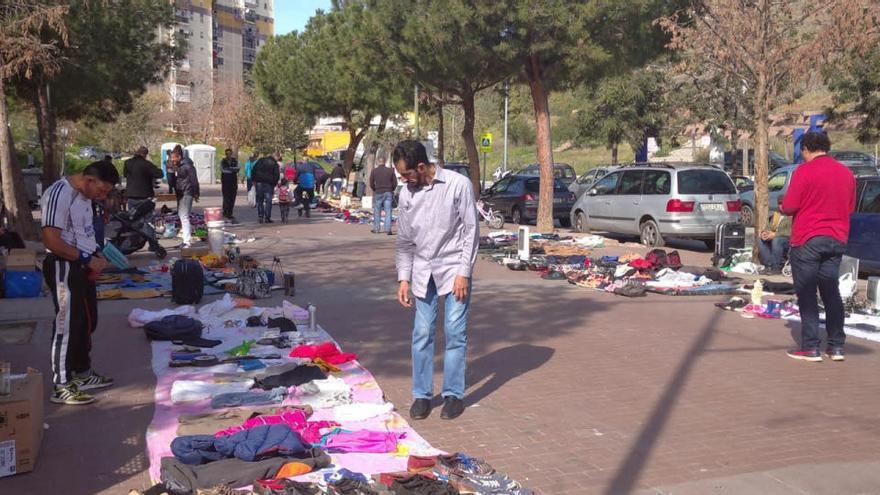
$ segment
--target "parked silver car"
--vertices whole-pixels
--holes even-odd
[[[578,232],[600,231],[622,234],[637,234],[644,245],[654,247],[663,246],[667,238],[687,238],[704,240],[708,246],[713,247],[717,224],[740,221],[740,203],[735,185],[729,176],[717,167],[706,165],[657,163],[626,165],[614,170],[594,184],[590,190],[578,199],[570,212],[572,224]]]
[[[568,186],[569,190],[578,198],[590,189],[590,188],[594,182],[608,174],[612,170],[616,169],[616,166],[609,165],[605,166],[600,166],[589,170],[583,174]]]

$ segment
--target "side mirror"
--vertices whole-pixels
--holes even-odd
[[[588,195],[591,196],[595,196],[599,194],[599,193],[598,189],[594,188],[592,188],[588,191]]]

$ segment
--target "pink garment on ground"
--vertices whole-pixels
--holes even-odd
[[[289,355],[291,357],[306,358],[310,359],[321,358],[330,364],[337,365],[349,362],[357,359],[357,355],[353,353],[342,353],[333,342],[325,342],[314,345],[301,345],[293,349]]]
[[[322,446],[329,452],[354,453],[352,452],[365,453],[382,453],[395,452],[397,449],[397,444],[399,440],[405,437],[405,433],[397,432],[385,432],[365,430],[361,430],[349,432],[338,430],[337,431],[326,435]]]
[[[241,425],[228,428],[217,432],[214,436],[217,437],[229,435],[261,425],[286,424],[293,430],[300,434],[304,441],[314,444],[319,442],[322,436],[320,432],[321,429],[339,426],[337,422],[323,421],[308,422],[305,414],[302,410],[285,411],[274,415],[265,415],[257,416],[246,421]]]

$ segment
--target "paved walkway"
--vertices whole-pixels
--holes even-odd
[[[544,280],[480,260],[476,273],[469,348],[467,412],[455,421],[440,421],[438,412],[413,426],[436,447],[479,456],[544,494],[704,493],[821,494],[880,493],[880,363],[877,344],[851,339],[846,363],[807,364],[787,359],[784,354],[797,330],[777,321],[747,320],[711,306],[718,298],[648,296],[630,300]],[[252,232],[261,238],[245,249],[268,261],[276,254],[297,274],[297,303],[315,302],[320,322],[374,374],[389,398],[405,413],[410,403],[409,337],[413,313],[396,304],[392,237],[371,235],[367,226],[344,225],[320,215],[308,221],[257,226],[251,208],[238,207],[244,224],[236,229],[242,236]],[[46,434],[36,472],[0,480],[1,493],[56,493],[63,485],[66,494],[118,493],[147,486],[144,433],[151,417],[154,379],[149,367],[149,346],[141,331],[131,329],[124,320],[133,302],[103,302],[94,353],[98,369],[113,375],[119,383],[92,406],[76,408],[47,405]],[[0,359],[47,370],[48,326],[42,325],[29,344],[0,346]],[[707,263],[708,252],[683,252],[685,264]],[[0,319],[12,319],[21,309],[2,300]],[[34,304],[27,312],[52,317],[49,304]],[[169,304],[167,299],[148,300],[142,306],[156,308]],[[608,252],[624,252],[630,249],[612,242]],[[202,207],[219,202],[214,196],[204,198]],[[440,383],[441,361],[438,354],[436,385]]]

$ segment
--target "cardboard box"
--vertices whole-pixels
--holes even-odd
[[[36,264],[36,251],[29,249],[11,249],[5,258],[5,266],[7,270],[14,271],[34,271]]]
[[[11,384],[12,392],[9,396],[0,396],[0,477],[32,471],[35,466],[42,440],[44,415],[43,406],[43,376],[38,370],[28,369],[27,374],[13,375]]]
[[[196,246],[198,247],[181,248],[181,256],[184,258],[192,258],[201,257],[206,255],[210,253],[210,246]]]

